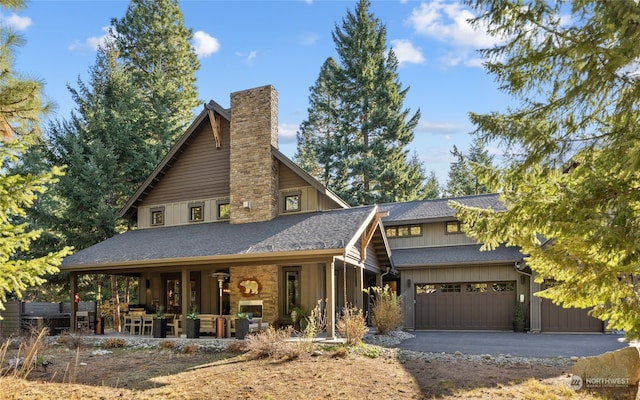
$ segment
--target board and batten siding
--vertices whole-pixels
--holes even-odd
[[[183,201],[192,201],[204,198],[212,198],[229,197],[229,122],[222,118],[222,149],[216,149],[213,133],[208,123],[201,124],[198,132],[194,132],[191,142],[167,172],[144,200],[140,207],[151,205],[163,205]]]
[[[449,234],[446,233],[446,222],[439,222],[435,223],[422,224],[422,236],[406,237],[389,237],[389,245],[392,249],[407,248],[415,248],[433,246],[444,246],[470,244],[476,244],[477,242],[463,233]]]
[[[508,265],[495,265],[459,267],[453,266],[438,268],[427,268],[402,270],[400,282],[403,299],[404,328],[411,329],[415,329],[415,285],[429,283],[462,283],[485,282],[512,281],[516,281],[516,295],[525,294],[525,298],[528,298],[528,283],[522,285],[520,281],[520,274],[515,271],[512,263]]]
[[[138,209],[138,228],[147,228],[151,227],[151,211],[160,207],[164,207],[164,224],[159,226],[166,226],[183,225],[193,223],[211,222],[217,220],[217,206],[218,202],[223,202],[228,203],[229,199],[228,198],[201,199],[165,204],[159,204],[141,207]],[[189,222],[190,213],[189,206],[193,203],[201,203],[203,206],[203,221],[193,222]]]

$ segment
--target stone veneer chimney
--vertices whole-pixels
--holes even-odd
[[[237,92],[231,94],[230,153],[230,220],[231,224],[266,221],[276,218],[278,211],[278,165],[272,157],[271,146],[278,148],[278,127],[277,92],[273,86],[269,85]]]

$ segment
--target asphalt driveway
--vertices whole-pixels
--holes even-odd
[[[416,337],[402,341],[397,348],[408,350],[426,352],[435,352],[454,353],[458,350],[464,354],[490,354],[496,356],[502,354],[514,356],[553,357],[591,356],[618,349],[630,345],[624,341],[624,334],[576,334],[542,333],[486,332],[424,331],[410,331]]]

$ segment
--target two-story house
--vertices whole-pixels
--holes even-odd
[[[240,301],[250,300],[261,303],[265,322],[287,322],[294,307],[314,308],[318,300],[326,300],[329,338],[334,336],[335,315],[346,302],[366,310],[368,305],[362,289],[388,282],[404,295],[404,327],[414,329],[511,329],[511,314],[516,300],[528,304],[532,330],[542,330],[541,307],[532,296],[536,288],[516,248],[502,248],[492,252],[479,252],[479,246],[460,232],[460,228],[446,200],[440,200],[351,207],[278,151],[277,93],[272,85],[231,93],[230,110],[210,101],[121,211],[121,216],[132,221],[134,228],[67,257],[59,269],[70,272],[72,294],[76,292],[78,274],[116,274],[139,278],[138,301],[150,308],[162,305],[169,312],[185,315],[195,305],[201,313],[236,314]],[[457,199],[474,206],[500,207],[497,194]]]

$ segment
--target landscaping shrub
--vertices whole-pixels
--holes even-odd
[[[347,343],[352,345],[356,345],[361,342],[368,329],[366,323],[362,310],[348,306],[343,309],[343,313],[339,317],[336,324],[336,328],[339,334],[346,339]]]
[[[294,331],[292,327],[288,327],[277,330],[270,325],[267,329],[247,336],[244,341],[245,341],[247,352],[247,356],[251,358],[295,359],[300,355],[301,351],[300,347],[290,339]]]
[[[74,333],[64,332],[58,336],[55,343],[66,346],[68,349],[73,350],[79,349],[81,347],[83,340],[81,335]]]
[[[372,287],[365,290],[371,297],[373,301],[372,314],[372,323],[378,334],[382,335],[394,330],[402,326],[403,319],[402,314],[402,296],[397,296],[387,284],[384,288],[378,287]]]
[[[125,339],[117,338],[110,338],[105,342],[104,347],[108,349],[113,348],[121,348],[126,346],[126,341]]]
[[[198,348],[195,344],[188,344],[190,345],[185,345],[182,349],[182,353],[185,354],[194,354],[197,352]]]
[[[172,350],[176,347],[176,343],[174,341],[168,340],[162,340],[164,341],[160,341],[159,346],[160,350]]]

